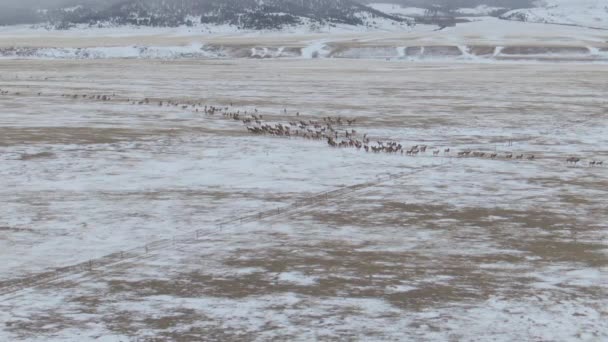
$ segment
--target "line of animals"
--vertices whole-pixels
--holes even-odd
[[[581,159],[576,157],[570,157],[566,160],[568,164],[572,164],[575,165],[581,161]],[[603,161],[593,160],[588,162],[588,165],[591,167],[599,166],[603,166]]]
[[[278,136],[292,137],[292,136],[315,140],[326,140],[329,146],[337,148],[353,148],[366,150],[365,152],[398,154],[410,156],[414,156],[426,153],[429,148],[427,145],[417,145],[407,148],[395,141],[377,141],[370,144],[370,138],[365,134],[359,137],[358,133],[353,129],[340,129],[339,125],[334,126],[335,123],[346,122],[349,126],[355,123],[356,119],[349,120],[338,117],[327,117],[323,118],[323,122],[310,120],[306,121],[301,120],[289,122],[289,124],[277,123],[273,125],[262,122],[260,118],[255,115],[251,117],[242,120],[249,132],[255,134],[264,134]],[[498,153],[477,152],[477,151],[466,150],[457,152],[457,157],[470,157],[495,159],[500,157]],[[526,155],[522,154],[516,155],[512,153],[506,153],[502,156],[506,159],[519,159],[536,160],[535,155],[530,154]],[[440,149],[436,148],[432,150],[432,156],[439,156],[443,151],[443,155],[450,155],[451,148]],[[234,119],[239,119],[239,116],[233,116]]]
[[[202,113],[209,115],[222,114],[222,117],[242,122],[251,134],[264,134],[276,136],[297,137],[315,140],[326,140],[329,146],[339,148],[351,148],[362,149],[367,152],[378,153],[388,153],[412,156],[426,153],[429,147],[425,145],[417,145],[407,148],[394,141],[377,141],[373,145],[367,134],[359,135],[355,129],[345,129],[344,126],[351,126],[356,124],[356,119],[350,119],[339,117],[324,117],[321,121],[315,120],[298,120],[290,121],[286,124],[278,123],[273,125],[263,122],[263,115],[259,114],[257,108],[250,112],[233,109],[233,102],[228,106],[210,106],[197,101],[181,102],[170,99],[153,99],[149,98],[139,99],[126,98],[122,100],[132,105],[156,105],[162,107],[176,107],[183,110],[191,109],[196,113]],[[456,157],[470,157],[496,159],[535,160],[536,156],[532,154],[494,153],[467,150],[456,152]],[[80,98],[101,101],[111,101],[116,99],[116,94],[61,94],[61,97],[76,99]],[[432,149],[432,156],[450,155],[451,148],[439,149]],[[582,160],[577,157],[568,157],[566,162],[575,166]],[[588,162],[589,167],[603,166],[603,161],[593,160]],[[10,91],[0,89],[0,95],[8,95]],[[287,115],[286,107],[282,113]],[[37,96],[42,96],[42,92],[38,92]],[[14,95],[22,95],[19,91]],[[298,111],[296,117],[301,116]]]

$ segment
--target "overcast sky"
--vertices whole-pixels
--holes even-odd
[[[0,0],[0,6],[5,7],[19,8],[32,7],[38,7],[42,5],[54,5],[63,3],[66,0]]]
[[[0,0],[0,6],[4,7],[21,8],[42,8],[53,7],[58,5],[62,5],[67,3],[86,2],[97,3],[117,1],[119,0]]]

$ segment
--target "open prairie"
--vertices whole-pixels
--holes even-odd
[[[330,59],[114,60],[2,60],[0,69],[0,340],[63,341],[88,340],[117,341],[384,340],[608,340],[608,64],[507,63],[491,64]],[[333,133],[339,147],[329,145]],[[368,141],[358,148],[350,141]]]

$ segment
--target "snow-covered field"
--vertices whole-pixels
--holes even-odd
[[[80,341],[173,340],[177,341],[356,340],[380,341],[425,340],[608,340],[606,293],[608,289],[608,202],[607,65],[538,63],[498,64],[411,63],[349,59],[106,60],[4,60],[0,66],[0,294],[0,341]],[[372,141],[397,141],[406,146],[428,144],[428,151],[417,156],[366,152],[352,148],[330,148],[325,141],[249,134],[241,121],[201,112],[206,104],[262,115],[267,123],[319,120],[327,116],[357,119],[353,126],[335,126],[368,135]],[[28,279],[62,267],[91,261],[86,270],[57,272],[58,279],[43,278],[15,292],[15,279]],[[495,157],[456,157],[463,150],[499,155]],[[101,265],[102,256],[114,254],[114,262]],[[582,159],[576,166],[565,162],[568,156]],[[589,167],[589,161],[604,161],[604,166]],[[506,154],[524,155],[523,159],[507,159]]]

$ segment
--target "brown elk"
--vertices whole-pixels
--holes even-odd
[[[573,157],[569,157],[566,161],[567,163],[571,163],[575,165],[580,161],[580,158]]]

